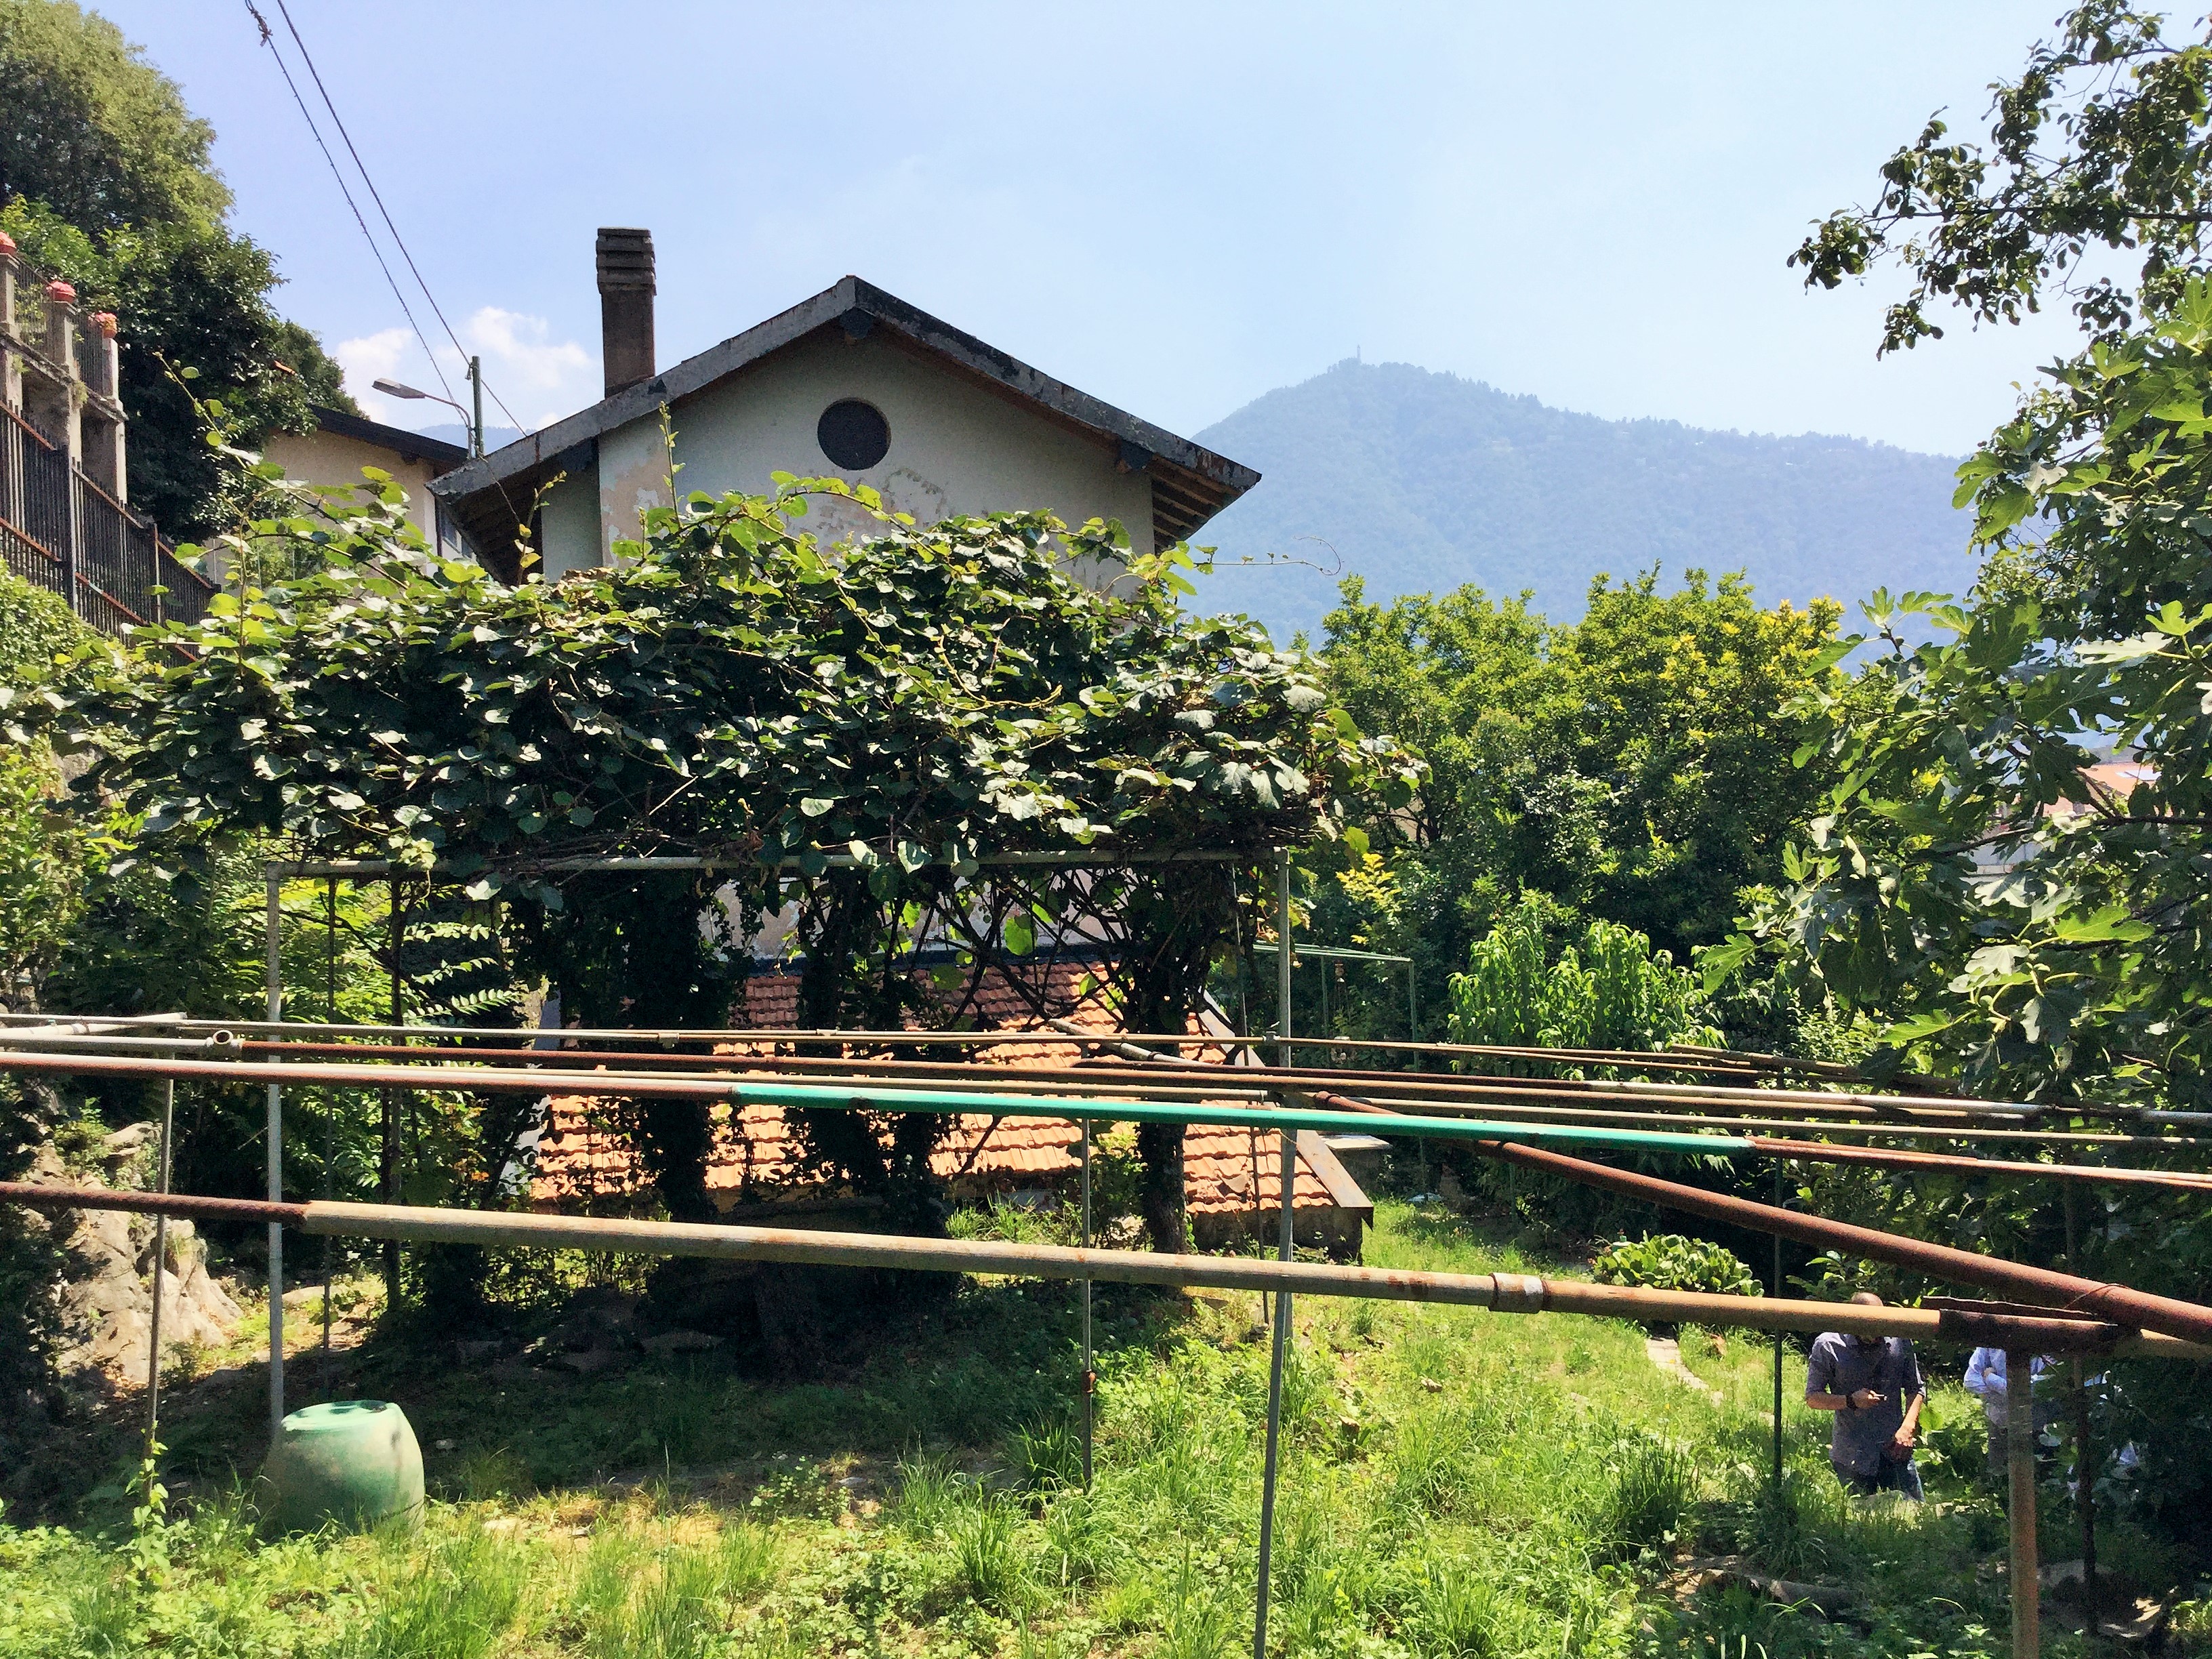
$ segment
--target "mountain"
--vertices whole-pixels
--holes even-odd
[[[1263,482],[1201,532],[1200,541],[1218,545],[1222,574],[1200,584],[1198,606],[1250,612],[1285,640],[1297,629],[1316,635],[1336,592],[1331,565],[1365,578],[1370,599],[1474,583],[1499,596],[1534,589],[1537,607],[1557,621],[1577,618],[1594,575],[1626,577],[1657,565],[1668,588],[1689,568],[1747,573],[1764,604],[1835,597],[1854,623],[1856,602],[1877,586],[1961,592],[1972,577],[1968,514],[1950,506],[1957,461],[1846,437],[1746,435],[1657,420],[1607,421],[1412,365],[1345,362],[1303,383],[1269,392],[1197,435],[1205,446],[1261,470]],[[1287,554],[1307,566],[1230,568],[1231,561]]]

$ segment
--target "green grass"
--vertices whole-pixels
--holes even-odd
[[[448,1659],[909,1654],[1213,1656],[1249,1651],[1267,1356],[1256,1297],[1101,1291],[1100,1426],[1095,1486],[1085,1492],[1073,1422],[1074,1303],[1066,1289],[978,1283],[890,1334],[845,1382],[775,1389],[695,1360],[580,1381],[554,1372],[459,1369],[398,1342],[373,1346],[354,1377],[360,1392],[400,1400],[426,1446],[436,1500],[419,1534],[257,1541],[224,1461],[253,1456],[254,1377],[204,1394],[173,1430],[198,1500],[170,1527],[137,1540],[94,1504],[67,1527],[0,1528],[0,1659],[120,1653]],[[1785,1501],[1767,1491],[1771,1346],[1684,1333],[1686,1361],[1717,1393],[1704,1396],[1652,1369],[1638,1328],[1589,1320],[1314,1299],[1300,1303],[1286,1401],[1272,1629],[1278,1652],[1371,1658],[1692,1655],[1733,1659],[2001,1652],[2002,1522],[1992,1502],[1939,1471],[1929,1506],[1845,1501],[1826,1471],[1824,1420],[1793,1404]],[[1554,1269],[1445,1218],[1383,1205],[1370,1263],[1475,1271]],[[1677,1593],[1679,1559],[1736,1553],[1782,1576],[1851,1584],[1863,1616],[1837,1625],[1728,1589]],[[1791,1358],[1787,1395],[1802,1400],[1802,1360]]]

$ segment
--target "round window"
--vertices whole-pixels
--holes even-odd
[[[817,441],[823,454],[840,471],[860,471],[878,465],[887,454],[890,441],[889,427],[882,413],[871,404],[854,398],[836,401],[823,412],[817,425]]]

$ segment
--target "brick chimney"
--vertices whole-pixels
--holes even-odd
[[[605,392],[607,396],[651,378],[655,371],[654,324],[654,258],[650,232],[642,228],[600,228],[596,237],[596,268],[602,308]]]

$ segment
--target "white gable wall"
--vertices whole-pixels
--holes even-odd
[[[837,473],[815,439],[822,411],[842,398],[860,398],[881,410],[890,428],[890,451],[874,469],[837,475],[879,490],[889,507],[927,523],[943,517],[1042,507],[1074,526],[1093,517],[1120,520],[1138,553],[1152,551],[1150,479],[1117,471],[1114,453],[874,335],[853,342],[835,332],[805,340],[700,392],[672,410],[679,490],[767,492],[775,471],[813,477]],[[658,419],[647,416],[604,435],[598,445],[596,536],[587,540],[593,480],[572,477],[547,495],[541,520],[548,578],[604,561],[612,540],[638,536],[640,509],[667,501],[667,460]],[[865,530],[866,516],[841,501],[816,498],[801,526],[828,539]]]

